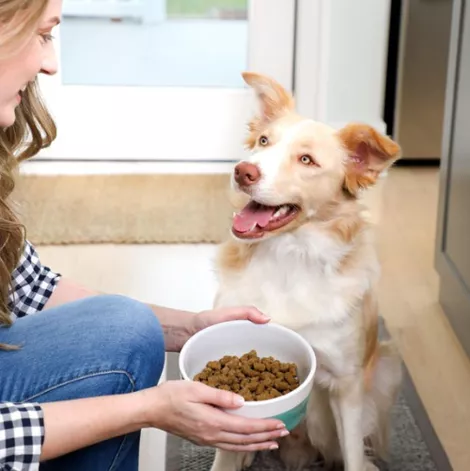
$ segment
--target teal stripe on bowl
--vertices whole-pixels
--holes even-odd
[[[274,418],[282,421],[286,425],[287,430],[291,431],[298,426],[306,414],[307,406],[309,398],[308,396],[305,400],[295,407],[285,412],[274,417]]]

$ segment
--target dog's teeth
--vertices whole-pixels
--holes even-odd
[[[256,229],[257,225],[256,221],[255,224],[254,222],[250,230],[250,231],[254,231]]]
[[[289,207],[285,205],[281,207],[274,213],[273,218],[278,218],[284,216],[289,211]]]

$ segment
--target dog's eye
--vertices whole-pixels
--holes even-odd
[[[300,162],[305,165],[317,165],[316,161],[309,155],[305,154],[299,158],[299,160]]]
[[[259,140],[259,144],[262,146],[266,146],[269,142],[268,138],[264,135],[263,135],[261,136],[260,136]]]

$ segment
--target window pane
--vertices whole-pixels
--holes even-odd
[[[97,85],[230,87],[243,86],[239,73],[246,69],[248,41],[247,0],[64,0],[64,15],[61,29],[62,79],[64,84]]]

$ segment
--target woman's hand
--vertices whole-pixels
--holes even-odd
[[[243,398],[231,392],[216,389],[197,382],[185,381],[169,381],[156,387],[135,393],[141,397],[146,413],[145,423],[147,427],[155,427],[184,438],[199,445],[211,446],[233,451],[252,451],[277,448],[276,439],[288,435],[283,423],[274,419],[249,419],[233,415],[223,411],[218,408],[233,409],[239,408],[243,403]]]
[[[238,320],[248,320],[257,324],[265,324],[271,319],[266,315],[254,307],[246,306],[242,306],[240,307],[226,307],[213,310],[202,311],[202,312],[192,317],[190,331],[192,335],[204,329],[213,325],[229,321]]]

